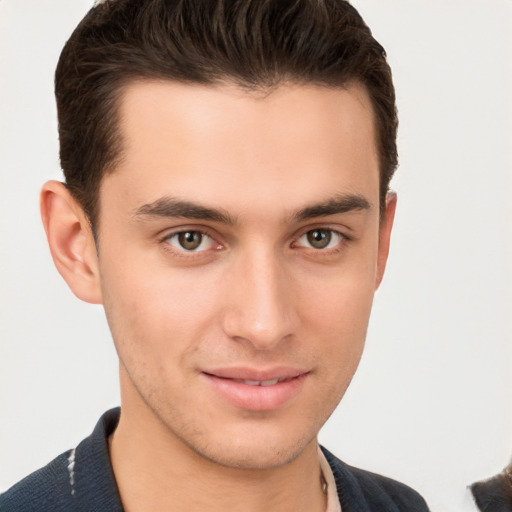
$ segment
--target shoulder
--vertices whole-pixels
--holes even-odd
[[[0,496],[0,511],[5,512],[17,511],[34,512],[53,511],[57,512],[69,510],[69,503],[71,496],[70,475],[68,469],[68,460],[72,452],[71,450],[60,455],[44,467],[36,471],[17,483]]]
[[[102,512],[106,510],[113,512],[121,512],[122,508],[108,453],[108,437],[116,428],[120,412],[118,408],[105,412],[98,422],[92,434],[81,442],[76,448],[63,453],[47,465],[31,474],[0,495],[0,512],[71,512],[75,510],[86,510],[90,512]]]
[[[367,471],[347,465],[325,449],[322,449],[331,467],[336,482],[338,494],[343,512],[358,511],[399,512],[428,512],[428,507],[421,495],[407,485],[386,477]]]

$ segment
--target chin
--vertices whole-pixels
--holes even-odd
[[[316,436],[299,436],[292,439],[289,432],[276,436],[266,435],[253,436],[248,433],[239,437],[226,435],[217,440],[211,440],[207,446],[202,446],[198,443],[191,447],[197,454],[219,465],[233,468],[259,470],[276,468],[290,463],[300,456],[312,442],[316,445]]]
[[[212,453],[201,453],[202,456],[219,465],[232,468],[255,470],[262,470],[280,467],[290,463],[298,457],[302,451],[291,451],[285,450],[279,451],[271,450],[273,451],[266,450],[265,452],[252,450],[245,450],[245,451],[216,453],[212,451]]]

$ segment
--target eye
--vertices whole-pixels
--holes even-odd
[[[178,250],[189,252],[198,252],[210,249],[216,244],[212,238],[201,231],[190,230],[188,231],[183,231],[174,233],[167,237],[166,237],[165,241]]]
[[[312,248],[320,250],[333,248],[339,245],[344,238],[342,234],[332,229],[318,228],[309,231],[302,235],[298,240],[298,245]]]

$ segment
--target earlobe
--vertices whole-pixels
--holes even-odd
[[[70,193],[64,184],[56,181],[49,181],[42,188],[40,200],[41,214],[51,254],[57,269],[75,295],[82,300],[91,303],[101,303],[102,299],[98,268],[98,261],[94,237],[87,217],[80,206]]]
[[[376,289],[378,288],[383,278],[389,253],[390,244],[390,240],[395,214],[397,202],[397,196],[395,192],[389,192],[386,197],[386,205],[380,222],[379,233],[379,241],[377,265],[376,284]]]

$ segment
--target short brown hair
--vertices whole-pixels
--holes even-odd
[[[275,87],[284,81],[338,87],[355,80],[367,88],[374,110],[380,166],[380,204],[382,209],[391,178],[397,166],[396,134],[398,125],[393,83],[385,52],[354,7],[344,0],[106,0],[90,10],[75,30],[63,49],[56,71],[55,86],[58,112],[61,162],[68,188],[80,203],[94,228],[98,213],[98,194],[102,176],[113,171],[122,154],[122,143],[118,128],[118,100],[125,85],[139,78],[175,80],[184,83],[209,84],[231,82],[250,89]]]

